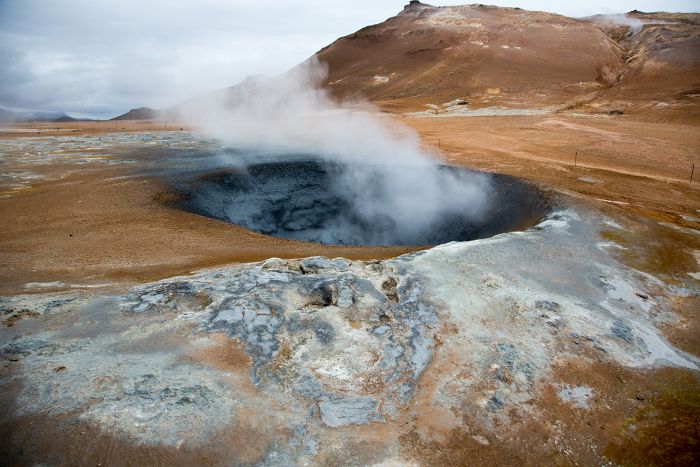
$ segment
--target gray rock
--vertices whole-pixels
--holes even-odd
[[[634,339],[634,334],[630,326],[619,320],[616,320],[611,327],[611,331],[614,336],[619,338],[623,340],[628,343],[632,343]]]
[[[486,408],[490,412],[496,412],[503,408],[505,402],[501,395],[495,392],[488,400]]]
[[[331,427],[337,427],[345,425],[356,424],[365,425],[371,422],[384,420],[377,410],[378,402],[370,397],[340,397],[336,396],[320,402],[319,406],[322,422]]]

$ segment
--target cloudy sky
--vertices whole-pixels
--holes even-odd
[[[232,85],[252,74],[275,75],[295,65],[335,39],[367,25],[380,22],[400,11],[407,0],[191,0],[0,0],[0,106],[18,109],[61,110],[75,116],[110,117],[139,106],[166,107],[199,93]],[[572,16],[622,12],[631,10],[700,11],[700,0],[649,0],[625,1],[594,0],[565,2],[550,0],[491,0],[493,4],[556,12]],[[470,3],[466,1],[441,0],[440,5]]]

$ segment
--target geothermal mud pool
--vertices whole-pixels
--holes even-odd
[[[352,165],[315,159],[290,160],[251,164],[231,171],[200,174],[197,180],[181,190],[184,209],[237,224],[264,234],[292,239],[340,245],[431,245],[489,237],[506,231],[528,227],[539,221],[550,207],[548,199],[536,188],[511,177],[479,173],[465,169],[444,166],[439,169],[438,183],[442,185],[453,183],[465,185],[476,184],[488,197],[473,202],[479,205],[476,210],[468,198],[459,204],[452,199],[439,205],[410,206],[409,216],[402,216],[396,211],[409,206],[396,205],[396,193],[384,190],[382,172],[370,175],[377,167],[367,164]],[[371,192],[371,200],[357,201],[357,191],[348,186],[356,181],[355,172],[360,172],[374,183],[365,189]],[[393,176],[419,180],[423,168],[390,167]],[[411,188],[419,191],[422,187],[418,185]]]

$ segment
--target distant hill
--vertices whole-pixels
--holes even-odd
[[[9,121],[10,121],[14,120],[14,114],[13,112],[3,108],[0,108],[0,122]]]
[[[96,121],[95,119],[85,118],[76,118],[67,115],[60,117],[53,120],[51,121],[58,122],[79,122]]]
[[[132,109],[125,113],[116,117],[115,117],[110,120],[130,120],[153,119],[157,119],[161,118],[166,115],[166,111],[162,110],[153,109],[148,107],[139,107],[141,108]]]
[[[63,112],[41,111],[30,111],[24,110],[20,111],[12,110],[4,108],[0,108],[0,121],[6,122],[10,122],[14,121],[19,122],[54,121],[72,121],[77,120]]]

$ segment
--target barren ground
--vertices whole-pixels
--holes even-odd
[[[76,166],[53,164],[36,168],[45,179],[5,192],[11,196],[0,199],[0,214],[8,221],[0,236],[0,291],[19,291],[27,282],[104,283],[117,279],[131,282],[166,277],[199,268],[235,262],[255,261],[274,256],[290,258],[318,254],[358,259],[391,257],[411,249],[401,248],[349,248],[320,246],[265,237],[228,224],[182,212],[164,205],[168,197],[165,188],[141,179],[119,179],[125,167],[95,164]],[[699,224],[687,219],[699,216],[700,182],[688,183],[693,162],[700,173],[700,135],[695,121],[650,121],[650,117],[606,116],[575,116],[558,114],[542,116],[419,118],[398,117],[401,122],[417,130],[425,144],[440,153],[449,163],[522,177],[606,205],[605,209],[648,217],[695,229]],[[33,133],[0,132],[2,138],[55,135],[95,135],[116,130],[114,125],[89,123],[32,125]],[[117,131],[156,131],[163,128],[163,122],[121,121]],[[170,129],[187,126],[170,123]]]
[[[699,281],[700,219],[700,166],[694,183],[688,182],[692,164],[700,165],[700,134],[695,118],[658,113],[616,116],[557,114],[535,116],[422,118],[392,116],[418,131],[425,145],[437,150],[449,163],[522,177],[567,194],[606,215],[622,227],[601,231],[602,239],[620,247],[614,255],[620,263],[660,280],[658,287],[683,288]],[[296,258],[314,255],[360,259],[393,257],[409,249],[329,247],[270,238],[234,226],[168,207],[168,191],[144,178],[119,178],[134,167],[89,162],[81,165],[59,164],[33,166],[31,170],[44,178],[28,180],[24,185],[3,188],[0,206],[3,228],[0,234],[0,295],[59,291],[104,285],[106,290],[124,290],[125,286],[225,264],[262,260],[271,257]],[[554,378],[541,396],[529,403],[543,414],[536,422],[526,420],[506,438],[493,439],[488,433],[440,426],[436,420],[452,419],[426,402],[434,383],[455,361],[445,346],[418,382],[415,412],[403,415],[391,434],[374,425],[345,431],[352,440],[378,440],[397,435],[403,460],[457,465],[477,460],[487,463],[600,463],[607,459],[626,464],[697,462],[700,385],[696,372],[674,368],[626,368],[593,360],[558,361],[554,365]],[[5,454],[22,461],[46,461],[41,452],[52,452],[80,462],[217,463],[230,458],[230,446],[223,442],[207,448],[145,448],[101,430],[84,442],[91,425],[71,424],[70,430],[58,430],[63,416],[17,418],[2,424]],[[700,335],[697,294],[673,294],[672,303],[679,322],[658,325],[671,344],[697,357],[700,353]],[[164,122],[120,122],[116,125],[90,123],[31,125],[37,133],[0,132],[2,139],[68,134],[97,136],[112,131],[159,131]],[[251,425],[248,430],[224,431],[221,436],[247,448],[235,454],[243,463],[261,459],[266,441],[260,441],[261,427]],[[191,358],[245,377],[250,360],[239,348],[231,348],[226,355],[199,353]],[[556,387],[586,385],[594,392],[593,408],[583,413],[556,397]],[[23,172],[25,165],[2,165],[1,172]],[[464,412],[461,426],[479,426]],[[357,457],[363,450],[358,445],[347,453]],[[227,349],[231,343],[225,339],[215,344]],[[325,462],[336,463],[341,458],[325,457]],[[168,124],[168,130],[180,129],[180,124]],[[448,340],[454,331],[444,330]]]

